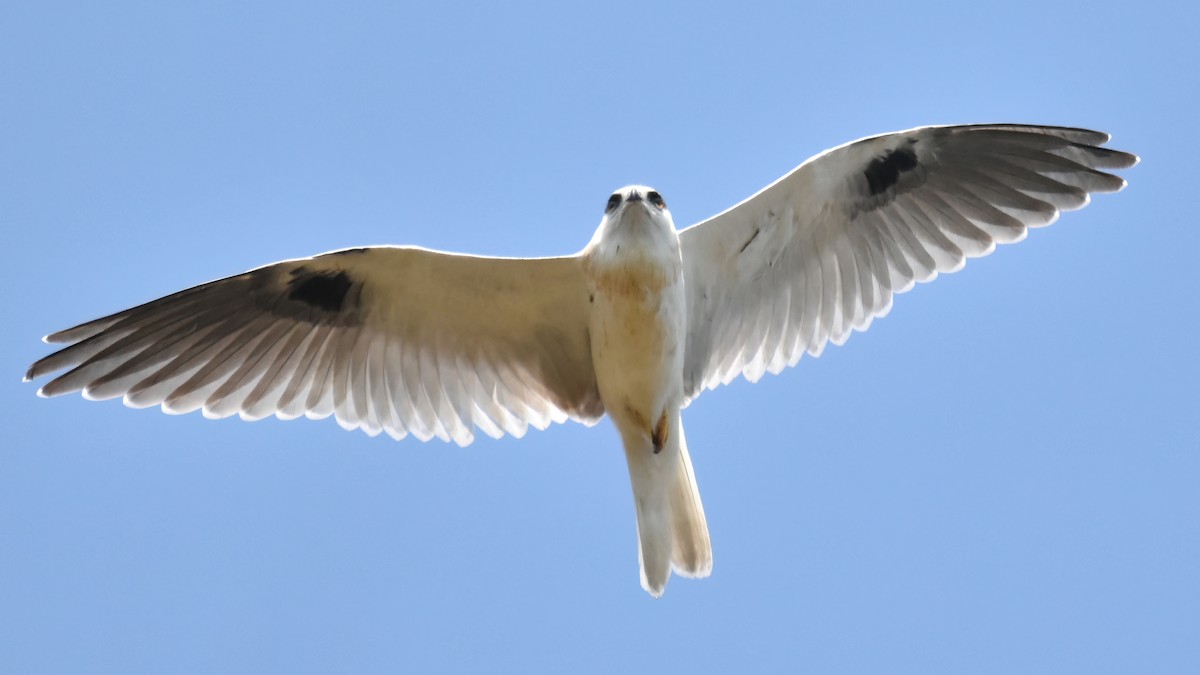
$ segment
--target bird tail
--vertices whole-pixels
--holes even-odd
[[[660,452],[655,453],[652,444],[644,437],[637,442],[626,442],[625,446],[636,510],[642,587],[654,597],[661,596],[672,570],[683,576],[699,578],[709,576],[712,566],[711,543],[703,510],[685,440],[680,416],[675,412],[673,427]]]

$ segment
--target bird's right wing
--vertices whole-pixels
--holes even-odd
[[[82,390],[88,399],[122,398],[132,408],[159,405],[169,414],[203,410],[208,417],[325,417],[333,414],[344,428],[456,441],[462,446],[472,441],[475,426],[491,436],[523,435],[529,425],[539,428],[570,418],[592,424],[603,415],[591,360],[587,318],[587,287],[578,258],[508,259],[458,255],[408,247],[374,247],[347,250],[278,263],[205,284],[46,337],[46,342],[71,344],[33,364],[26,380],[70,367],[38,392],[46,397]]]
[[[1030,227],[1049,225],[1063,211],[1084,207],[1091,193],[1119,191],[1126,182],[1108,171],[1133,166],[1136,156],[1102,147],[1109,135],[1083,129],[1002,124],[919,128],[855,141],[816,156],[749,199],[680,233],[689,303],[689,329],[683,382],[689,399],[741,375],[752,381],[797,363],[803,353],[818,355],[829,340],[840,345],[853,330],[863,330],[890,309],[893,295],[963,266],[966,259],[989,254],[997,243],[1019,242]]]

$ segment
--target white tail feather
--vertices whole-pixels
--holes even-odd
[[[687,577],[706,577],[711,573],[712,563],[711,545],[706,522],[683,432],[681,420],[676,412],[667,442],[659,453],[655,454],[649,438],[624,439],[636,510],[642,587],[654,597],[662,596],[671,571]]]

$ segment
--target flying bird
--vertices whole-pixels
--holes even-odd
[[[705,578],[712,569],[711,542],[681,422],[681,410],[700,394],[741,376],[753,382],[843,341],[889,311],[894,296],[991,251],[1088,203],[1090,193],[1119,191],[1126,182],[1107,171],[1134,166],[1137,156],[1101,147],[1109,135],[1077,128],[999,124],[925,127],[857,140],[817,155],[737,206],[678,231],[663,196],[649,186],[627,186],[611,194],[592,240],[576,255],[546,258],[492,258],[391,246],[346,249],[272,264],[198,286],[50,335],[44,341],[67,346],[31,365],[25,380],[64,370],[39,390],[41,397],[80,391],[89,399],[121,398],[130,407],[159,406],[170,414],[201,410],[207,418],[335,418],[343,428],[470,444],[477,430],[495,438],[571,419],[591,426],[608,414],[622,437],[635,503],[642,588],[658,598],[672,573]]]

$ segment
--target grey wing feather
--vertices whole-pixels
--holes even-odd
[[[1107,171],[1134,166],[1135,155],[1099,147],[1110,139],[1106,133],[1073,128],[1002,124],[928,127],[858,140],[818,155],[744,202],[681,232],[689,317],[684,383],[688,399],[742,375],[752,381],[796,363],[804,353],[818,356],[829,341],[839,344],[891,309],[893,295],[963,266],[967,258],[988,255],[998,243],[1021,241],[1029,229],[1054,223],[1061,211],[1085,207],[1092,193],[1119,191],[1126,182]]]
[[[35,363],[27,373],[26,380],[64,370],[38,391],[45,397],[80,391],[92,399],[123,398],[127,406],[160,406],[170,414],[202,410],[209,418],[239,414],[244,419],[335,416],[343,427],[402,438],[407,435],[470,443],[476,427],[493,436],[524,433],[529,424],[539,428],[569,419],[593,424],[603,413],[592,369],[586,315],[586,284],[577,258],[501,259],[448,254],[416,248],[374,247],[287,261],[214,281],[48,336],[46,342],[68,345]]]

